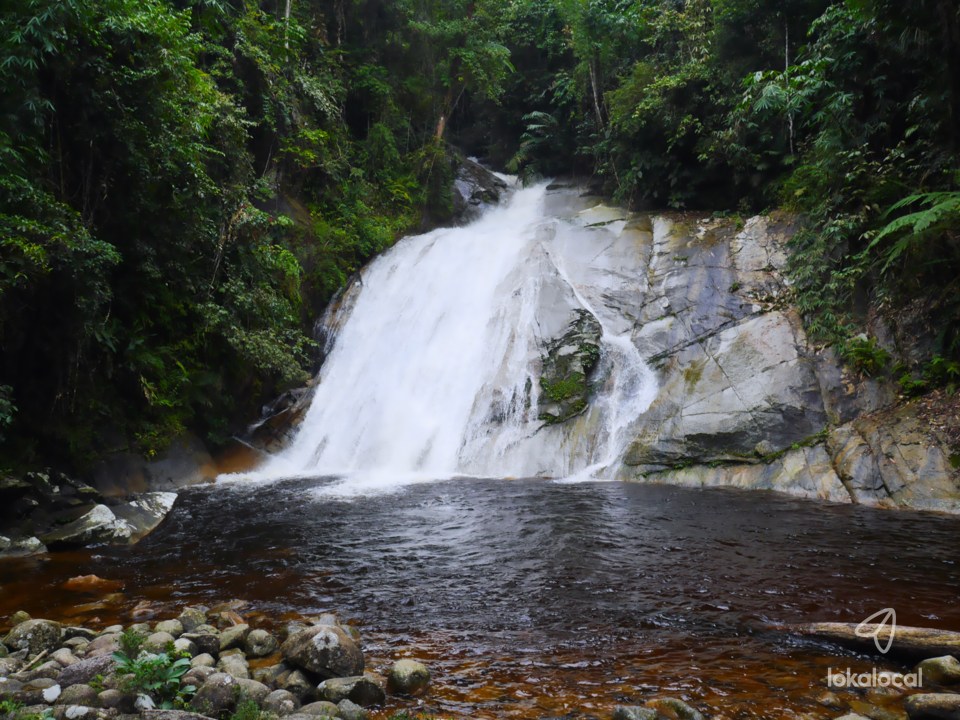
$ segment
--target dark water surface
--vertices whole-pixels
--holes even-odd
[[[900,623],[960,630],[960,569],[957,564],[958,518],[797,501],[772,494],[607,483],[557,484],[536,480],[455,480],[406,486],[392,493],[343,500],[322,496],[331,481],[323,478],[254,485],[237,483],[189,490],[160,528],[136,546],[0,562],[0,616],[22,608],[34,615],[100,624],[137,617],[163,617],[183,604],[245,598],[258,623],[333,610],[362,628],[369,666],[376,671],[402,655],[423,658],[436,670],[436,684],[423,709],[473,717],[541,718],[580,712],[607,717],[613,705],[665,693],[680,696],[725,717],[836,717],[814,700],[825,688],[826,668],[897,668],[890,664],[771,632],[768,624],[819,621],[858,622],[880,608],[895,607]],[[83,596],[60,587],[67,578],[91,573],[124,583],[123,591],[107,596]]]

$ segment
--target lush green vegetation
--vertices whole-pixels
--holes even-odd
[[[264,398],[305,378],[315,355],[308,322],[354,271],[404,232],[449,215],[452,169],[447,141],[528,177],[572,172],[594,175],[616,199],[641,207],[750,211],[785,206],[804,218],[791,261],[798,303],[816,340],[838,344],[868,372],[880,372],[887,361],[857,337],[868,307],[894,311],[913,302],[938,339],[929,351],[942,359],[929,378],[956,375],[960,258],[960,10],[947,0],[393,0],[25,0],[0,6],[0,343],[0,467],[54,462],[78,469],[127,442],[148,455],[186,427],[217,444],[253,415]]]

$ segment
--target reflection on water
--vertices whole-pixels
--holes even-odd
[[[267,620],[334,610],[362,627],[372,668],[406,653],[427,659],[439,672],[427,706],[440,712],[487,717],[540,718],[580,711],[605,716],[612,705],[670,693],[736,717],[789,717],[806,712],[824,718],[838,714],[816,704],[829,665],[868,669],[876,661],[778,635],[767,627],[776,622],[858,621],[882,607],[896,607],[899,622],[960,630],[960,575],[954,555],[960,519],[797,501],[773,495],[600,483],[560,485],[543,481],[461,480],[411,485],[394,494],[348,499],[325,498],[319,490],[334,479],[287,480],[267,485],[232,484],[186,491],[163,526],[134,548],[112,548],[0,563],[0,615],[22,608],[35,615],[95,623],[168,612],[182,604],[244,598]],[[67,577],[90,573],[124,582],[123,590],[104,601],[61,588]]]

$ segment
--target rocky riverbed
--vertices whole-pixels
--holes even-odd
[[[407,719],[422,710],[422,698],[430,693],[431,671],[422,663],[408,657],[395,661],[381,675],[366,668],[360,631],[330,613],[283,623],[271,630],[253,627],[241,614],[246,602],[233,601],[211,608],[188,605],[177,617],[153,623],[118,624],[98,630],[32,618],[21,610],[8,619],[9,628],[0,645],[0,718],[8,720],[124,720],[130,718],[161,720],[244,720],[340,718],[344,720],[368,720],[371,716]],[[870,689],[855,689],[839,670],[816,695],[823,712],[804,717],[844,720],[955,720],[960,717],[960,681],[960,662],[951,655],[922,660],[909,675],[886,671],[873,672]],[[654,696],[633,704],[620,704],[612,697],[605,717],[616,720],[727,720],[723,708],[697,709],[680,698]],[[595,713],[573,713],[568,716],[595,718]],[[78,578],[90,584],[100,579]]]

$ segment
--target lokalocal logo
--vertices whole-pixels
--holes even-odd
[[[872,637],[879,653],[885,654],[889,651],[894,641],[896,630],[896,611],[892,608],[885,608],[871,615],[859,624],[855,630],[855,636],[862,638],[868,638]],[[885,640],[880,639],[889,625],[889,633]]]
[[[827,685],[832,688],[865,688],[892,687],[898,689],[913,689],[922,687],[922,670],[907,674],[880,670],[873,668],[871,672],[855,673],[849,668],[840,671],[828,668]],[[892,608],[885,608],[869,616],[855,628],[855,635],[860,638],[872,638],[877,649],[882,654],[886,654],[892,647],[896,632],[896,611]]]

